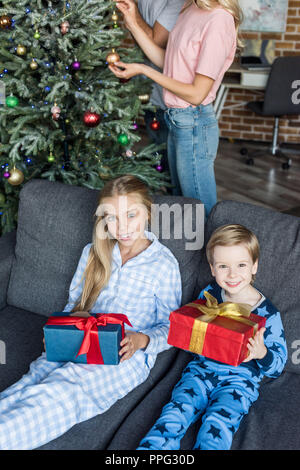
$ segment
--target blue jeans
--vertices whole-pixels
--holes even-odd
[[[218,123],[213,109],[213,105],[211,104],[205,106],[201,105],[194,107],[190,106],[186,108],[168,108],[165,112],[165,119],[169,130],[168,139],[168,157],[171,180],[174,187],[173,194],[178,195],[182,193],[185,196],[200,199],[205,207],[206,217],[217,201],[216,186],[214,171],[214,162],[217,152],[219,140],[219,134]]]

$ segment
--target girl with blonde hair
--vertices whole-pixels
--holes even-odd
[[[218,125],[212,104],[225,73],[233,62],[238,42],[238,31],[242,16],[237,0],[197,0],[186,2],[173,29],[170,33],[166,50],[155,44],[138,23],[136,15],[136,6],[133,0],[115,0],[117,6],[124,15],[125,24],[151,62],[163,70],[163,73],[141,63],[127,64],[120,61],[110,66],[110,70],[119,78],[129,78],[139,74],[143,74],[153,80],[164,88],[165,118],[169,130],[168,143],[168,157],[172,183],[174,188],[173,193],[199,199],[204,203],[207,216],[217,199],[214,171],[214,162],[217,152],[219,137]]]
[[[161,244],[154,234],[145,230],[151,207],[151,199],[146,185],[135,176],[125,175],[107,183],[100,194],[93,234],[93,241],[84,247],[70,287],[69,300],[63,311],[79,315],[94,313],[124,313],[132,325],[121,342],[119,365],[99,365],[91,364],[48,362],[44,353],[30,365],[30,371],[18,382],[0,394],[0,450],[34,449],[60,436],[77,423],[84,421],[106,411],[117,401],[147,379],[158,353],[168,348],[167,341],[170,311],[179,307],[181,300],[181,281],[178,263],[170,250]]]

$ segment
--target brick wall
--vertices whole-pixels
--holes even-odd
[[[223,109],[219,122],[221,136],[226,138],[253,140],[269,142],[272,140],[274,118],[261,118],[249,110],[244,106],[233,109]],[[243,31],[243,39],[275,39],[276,55],[281,56],[300,55],[300,0],[289,0],[289,4],[286,33],[265,33],[247,32]],[[287,119],[280,119],[279,124],[279,142],[300,143],[300,116],[287,116]],[[239,102],[257,100],[263,99],[263,94],[260,95],[249,90],[235,89],[231,88],[228,94],[225,106]],[[299,71],[299,80],[300,78],[300,69]]]

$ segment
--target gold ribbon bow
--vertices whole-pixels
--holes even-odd
[[[218,300],[206,291],[205,290],[204,295],[206,299],[206,305],[202,304],[192,303],[187,304],[186,306],[195,308],[202,312],[203,314],[196,318],[193,326],[189,349],[191,352],[195,352],[201,354],[203,349],[204,341],[207,329],[209,323],[213,322],[218,316],[229,318],[242,323],[252,326],[255,334],[258,328],[258,324],[250,320],[249,318],[251,311],[251,306],[247,304],[239,303],[225,302],[218,304]]]

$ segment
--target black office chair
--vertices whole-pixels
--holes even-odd
[[[300,114],[300,53],[299,56],[295,56],[279,57],[274,60],[268,79],[264,97],[264,101],[255,101],[247,103],[248,108],[261,116],[271,116],[275,117],[273,132],[272,146],[270,150],[271,154],[285,160],[282,164],[282,169],[288,169],[291,164],[291,159],[284,155],[278,145],[278,139],[279,119],[286,115],[295,115]],[[265,151],[259,150],[250,154],[245,147],[240,150],[241,155],[247,155],[246,163],[250,165],[254,164],[253,158],[261,154],[265,154]]]

